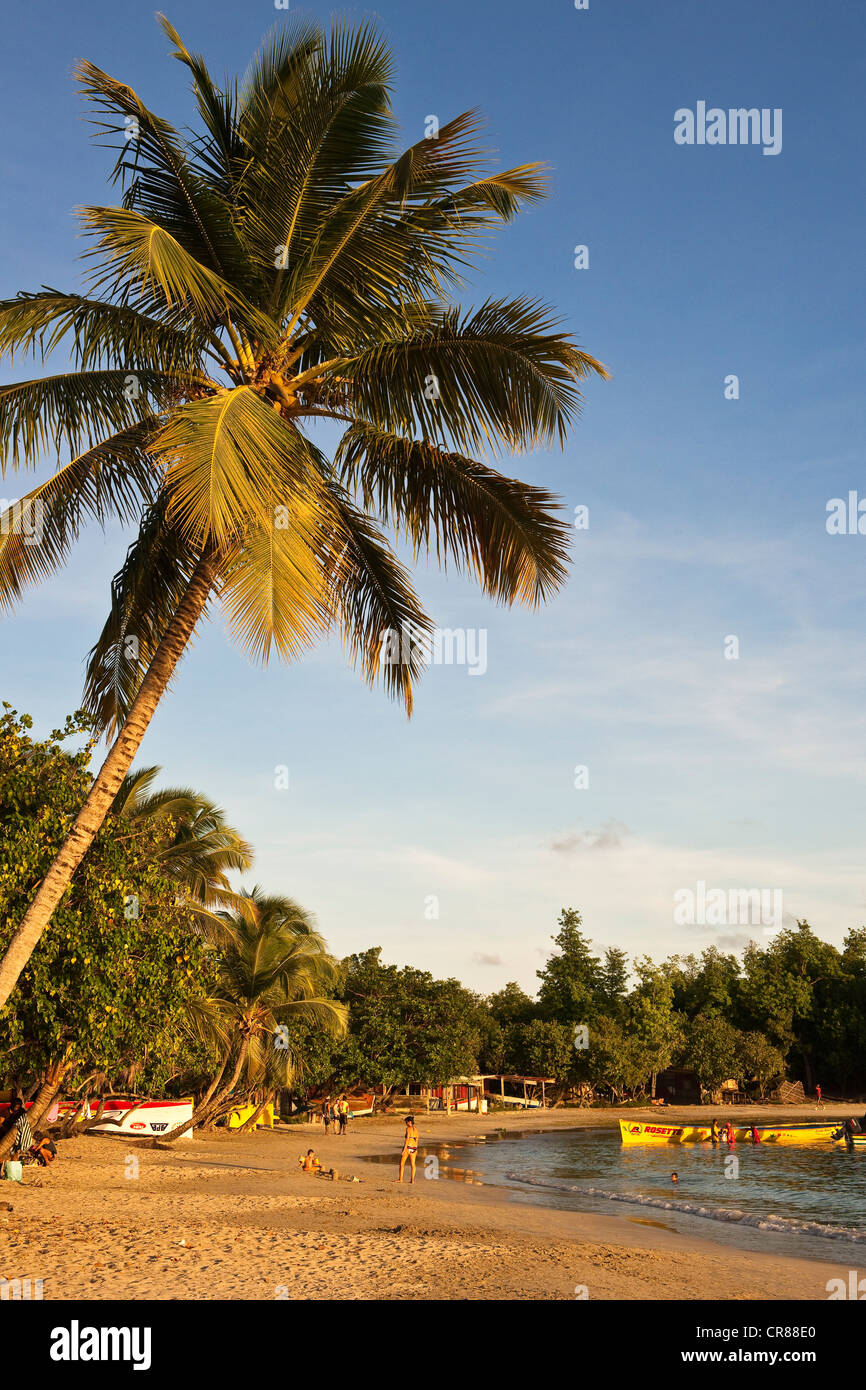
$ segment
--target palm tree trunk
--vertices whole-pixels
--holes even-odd
[[[205,1100],[195,1108],[192,1118],[160,1137],[160,1144],[175,1141],[195,1125],[203,1126],[232,1092],[240,1076],[249,1046],[249,1039],[244,1039],[231,1080],[209,1101]]]
[[[4,1006],[71,881],[76,870],[102,825],[120,786],[136,755],[154,713],[204,609],[215,580],[217,565],[212,552],[206,552],[198,562],[182,600],[154,654],[144,679],[123,726],[107,756],[69,833],[14,934],[0,963],[0,1010]]]
[[[248,1118],[235,1132],[237,1135],[248,1131],[254,1128],[257,1120],[262,1112],[267,1106],[269,1098],[266,1092],[264,1097],[252,1114]]]

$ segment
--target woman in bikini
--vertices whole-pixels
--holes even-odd
[[[409,1115],[406,1120],[406,1128],[403,1148],[400,1159],[398,1182],[402,1182],[404,1167],[408,1158],[411,1168],[411,1177],[410,1182],[415,1184],[416,1160],[418,1145],[418,1131],[413,1117]]]

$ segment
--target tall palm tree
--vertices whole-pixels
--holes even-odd
[[[127,87],[86,61],[77,74],[103,136],[119,150],[112,177],[123,189],[120,205],[83,208],[90,274],[85,295],[46,288],[0,302],[0,353],[46,353],[68,344],[72,369],[0,388],[0,452],[16,468],[28,468],[54,442],[69,447],[70,461],[17,505],[40,510],[41,544],[0,516],[0,602],[7,604],[60,566],[88,519],[137,521],[139,530],[113,586],[111,614],[91,656],[85,695],[100,727],[116,737],[90,794],[0,961],[1,1008],[111,804],[200,618],[218,599],[233,637],[253,656],[292,658],[334,629],[370,684],[378,679],[411,710],[413,682],[423,663],[420,645],[405,663],[382,658],[383,633],[431,626],[381,527],[474,577],[493,600],[537,604],[562,584],[570,531],[550,492],[510,479],[477,458],[566,440],[580,406],[579,379],[605,369],[556,327],[548,309],[527,298],[490,300],[464,311],[451,298],[490,230],[544,195],[546,176],[536,163],[493,174],[477,141],[479,117],[467,111],[399,154],[390,95],[392,55],[373,25],[291,23],[268,38],[244,81],[217,86],[204,63],[162,18],[176,57],[190,72],[200,128],[185,138]],[[319,421],[337,421],[343,433],[333,459],[315,441]]]

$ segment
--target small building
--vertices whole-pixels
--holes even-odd
[[[666,1104],[677,1105],[699,1105],[702,1101],[700,1082],[697,1074],[691,1070],[679,1068],[669,1068],[657,1074],[655,1095],[657,1100],[663,1100]]]
[[[547,1104],[546,1087],[555,1083],[555,1078],[509,1074],[480,1074],[458,1077],[443,1085],[428,1085],[424,1083],[411,1083],[406,1094],[426,1100],[428,1109],[464,1110],[484,1113],[491,1102],[523,1108],[542,1108]]]

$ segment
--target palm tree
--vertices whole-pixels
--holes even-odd
[[[288,1025],[295,1021],[311,1023],[336,1038],[346,1032],[348,1007],[323,993],[337,982],[338,968],[308,913],[288,897],[264,895],[258,887],[245,895],[241,911],[217,913],[199,928],[216,952],[216,983],[207,997],[187,1002],[191,1032],[219,1056],[218,1070],[190,1123],[170,1133],[174,1139],[193,1123],[201,1125],[225,1107],[240,1083],[248,1090],[258,1084],[271,1089],[291,1083],[304,1063],[294,1047]]]
[[[89,519],[137,521],[139,531],[113,584],[111,614],[91,655],[85,696],[100,729],[116,736],[92,789],[0,962],[1,1008],[111,805],[186,646],[210,604],[221,603],[231,635],[255,658],[293,658],[335,629],[369,684],[378,680],[411,711],[413,681],[423,664],[419,647],[405,663],[383,658],[383,634],[403,629],[425,634],[431,625],[382,527],[475,578],[494,601],[538,604],[565,578],[569,528],[550,492],[509,478],[478,458],[566,440],[580,407],[579,380],[604,368],[559,331],[546,308],[527,298],[491,300],[464,311],[451,298],[491,228],[543,196],[547,177],[536,163],[493,174],[477,141],[479,117],[466,111],[399,154],[390,96],[392,54],[373,26],[292,22],[269,37],[243,83],[217,87],[205,64],[162,18],[176,57],[190,71],[200,129],[185,139],[126,86],[86,61],[77,74],[103,136],[120,148],[112,177],[123,189],[120,206],[83,208],[90,274],[85,295],[44,288],[0,303],[0,353],[47,354],[68,343],[72,367],[60,374],[0,387],[0,450],[15,469],[32,466],[49,443],[68,446],[71,460],[0,520],[0,602],[8,604],[59,567]],[[343,433],[333,459],[317,444],[319,421],[337,421]],[[40,545],[19,521],[29,508],[40,526]]]
[[[157,766],[131,770],[124,779],[113,803],[111,813],[119,823],[118,834],[165,827],[158,854],[161,872],[176,881],[185,898],[202,907],[237,906],[239,896],[232,891],[227,875],[231,871],[245,871],[253,865],[253,849],[235,829],[227,824],[224,812],[206,797],[190,788],[152,788],[161,769]]]

